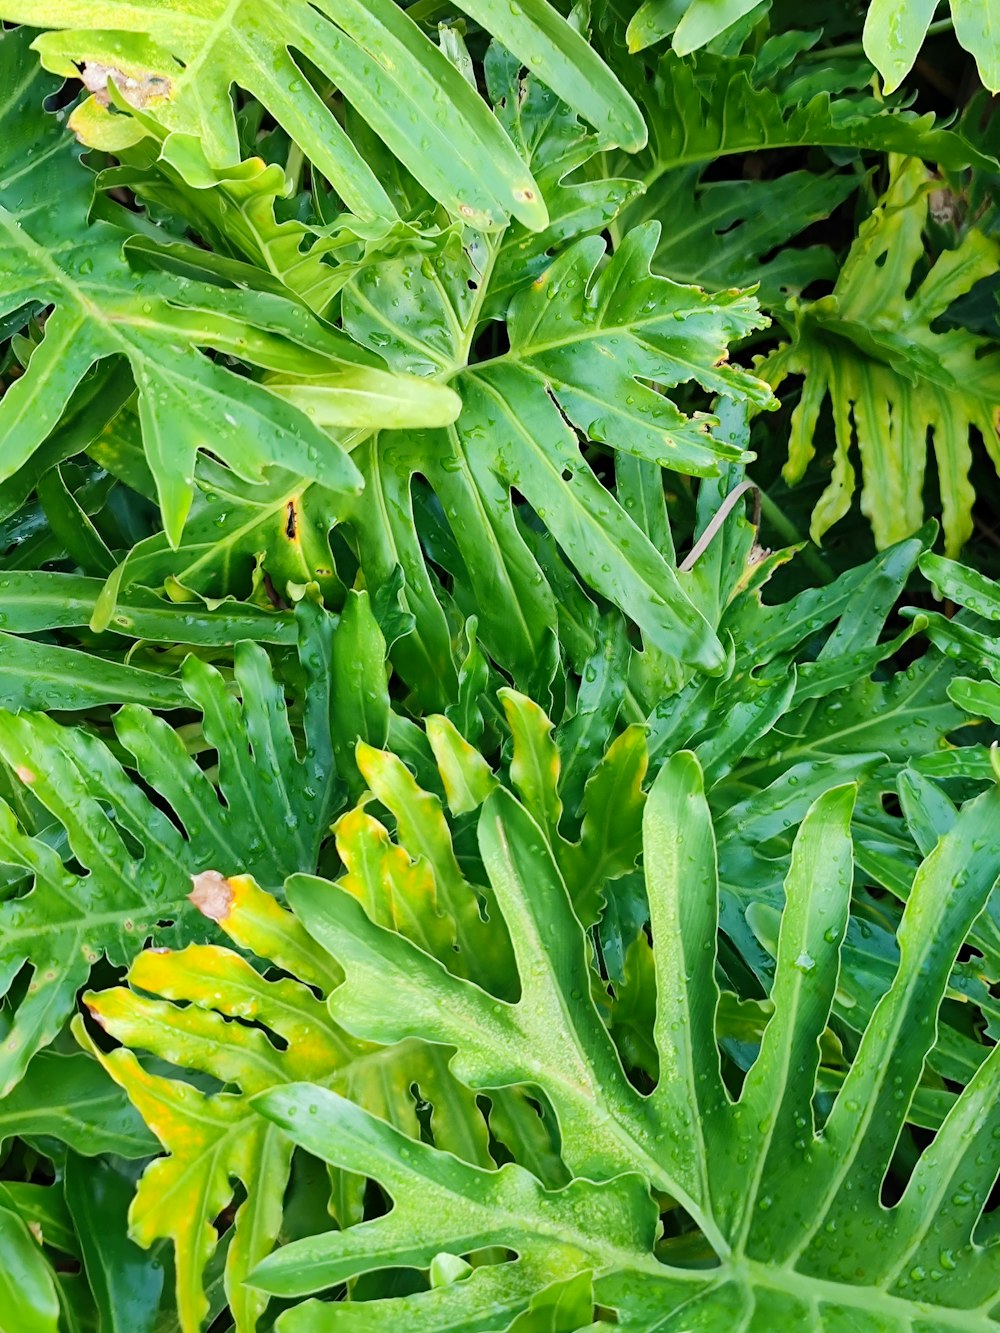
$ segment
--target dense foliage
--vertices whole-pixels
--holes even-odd
[[[1000,1324],[1000,533],[1000,142],[1000,14],[994,0],[816,0],[806,16],[787,0],[517,0],[0,0],[0,918],[0,1333],[574,1332],[585,1329],[934,1333]]]

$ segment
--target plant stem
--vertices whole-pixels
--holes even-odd
[[[862,40],[836,46],[828,47],[807,52],[800,58],[804,61],[816,61],[824,59],[867,55]],[[927,27],[926,38],[953,29],[953,20],[950,16],[932,23]]]
[[[285,168],[285,177],[293,196],[299,192],[304,162],[304,152],[294,140],[290,146]]]

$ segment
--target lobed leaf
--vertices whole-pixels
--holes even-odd
[[[497,1242],[518,1255],[512,1270],[506,1264],[404,1300],[415,1327],[444,1328],[461,1310],[467,1320],[506,1278],[523,1310],[545,1280],[530,1269],[547,1259],[551,1223],[558,1217],[561,1277],[593,1273],[595,1298],[626,1327],[677,1327],[734,1318],[747,1329],[794,1317],[831,1330],[872,1315],[885,1327],[987,1328],[1000,1287],[993,1252],[972,1239],[979,1214],[997,1172],[997,1155],[968,1148],[971,1125],[989,1127],[986,1087],[995,1077],[991,1058],[957,1099],[932,1145],[920,1157],[901,1203],[883,1205],[879,1188],[934,1039],[938,1008],[959,946],[997,880],[1000,797],[996,787],[965,807],[922,866],[903,914],[900,963],[827,1114],[816,1114],[819,1041],[834,1001],[851,893],[851,786],[830,790],[812,805],[797,838],[785,889],[771,1017],[741,1090],[732,1094],[722,1080],[715,1029],[718,886],[712,825],[695,756],[680,753],[661,768],[644,811],[645,861],[656,973],[659,1082],[646,1099],[628,1084],[589,997],[582,932],[534,819],[508,792],[494,792],[484,805],[480,823],[481,850],[513,943],[522,995],[514,1006],[448,974],[418,947],[369,920],[355,901],[315,880],[291,881],[294,908],[340,958],[346,981],[330,998],[330,1009],[350,1028],[382,1040],[420,1034],[453,1047],[454,1073],[473,1088],[522,1082],[543,1089],[559,1117],[564,1155],[579,1177],[561,1193],[546,1193],[513,1165],[484,1173],[397,1132],[342,1099],[309,1086],[264,1094],[254,1105],[312,1153],[383,1182],[394,1202],[386,1217],[280,1248],[251,1278],[269,1291],[299,1296],[380,1266],[428,1267],[441,1250],[458,1256]],[[709,1271],[672,1264],[669,1249],[655,1256],[646,1184],[681,1200],[716,1259]],[[949,1261],[931,1271],[915,1259],[941,1225]],[[322,1308],[308,1304],[286,1318],[288,1328],[313,1328]],[[388,1014],[376,998],[388,981],[406,1003]],[[405,1307],[387,1298],[376,1304],[387,1318]],[[961,1201],[944,1202],[965,1175]]]

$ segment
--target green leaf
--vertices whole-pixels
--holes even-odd
[[[426,720],[427,736],[441,775],[450,811],[454,814],[461,814],[478,808],[489,794],[494,784],[494,778],[488,765],[476,749],[468,743],[449,719],[439,715],[430,715]]]
[[[747,57],[726,57],[700,53],[696,59],[683,59],[668,51],[655,62],[652,79],[639,78],[646,66],[636,63],[632,77],[650,126],[649,148],[635,160],[649,189],[667,171],[736,154],[803,145],[875,150],[927,158],[951,169],[973,164],[989,169],[989,159],[959,135],[936,126],[933,116],[896,111],[870,98],[831,97],[830,93],[818,92],[802,103],[791,88],[786,95],[769,86],[757,87],[752,79],[753,62]]]
[[[179,545],[173,549],[162,532],[140,541],[122,561],[97,603],[103,613],[98,628],[112,628],[119,597],[126,609],[135,591],[143,587],[166,588],[168,595],[188,603],[177,614],[189,614],[199,599],[249,598],[260,602],[267,578],[278,595],[291,600],[291,590],[315,582],[333,607],[339,604],[347,593],[335,570],[328,536],[343,512],[343,497],[284,469],[271,468],[263,485],[244,485],[219,465],[205,459],[199,466],[191,511]],[[250,637],[267,642],[260,626]]]
[[[975,570],[927,551],[919,561],[920,569],[941,596],[964,606],[976,616],[992,621],[1000,621],[1000,592],[997,583]]]
[[[995,467],[1000,468],[995,406],[1000,364],[996,352],[978,336],[959,328],[936,333],[933,323],[956,298],[997,267],[997,245],[980,232],[970,229],[957,249],[945,251],[914,288],[915,268],[922,263],[931,176],[918,160],[898,164],[886,195],[860,231],[831,295],[793,310],[793,338],[756,366],[775,388],[791,373],[806,377],[793,415],[785,479],[800,481],[815,455],[814,432],[821,408],[830,399],[836,440],[832,478],[813,512],[811,532],[816,541],[848,511],[855,486],[852,446],[856,435],[863,476],[860,507],[870,521],[879,548],[910,535],[924,520],[923,489],[928,441],[935,452],[947,554],[955,555],[972,532],[971,432],[978,432]]]
[[[756,7],[758,0],[692,0],[674,31],[673,48],[678,55],[685,55],[703,46]]]
[[[498,691],[512,735],[513,745],[510,773],[512,783],[525,806],[551,837],[557,833],[563,806],[558,793],[560,770],[559,752],[551,734],[551,723],[541,708],[529,699],[506,688]]]
[[[450,829],[437,796],[423,790],[397,755],[374,750],[363,743],[357,749],[358,766],[372,794],[392,815],[405,852],[392,845],[383,826],[359,809],[348,813],[337,826],[338,850],[349,874],[341,883],[362,902],[368,903],[378,919],[387,913],[399,929],[399,917],[409,918],[409,929],[433,939],[432,951],[449,969],[466,976],[486,957],[489,972],[500,988],[509,983],[510,947],[488,888],[470,883],[459,863]]]
[[[304,392],[291,386],[282,397],[280,382],[267,388],[201,355],[198,346],[241,355],[265,370],[312,377],[329,418],[334,408],[338,425],[384,424],[386,414],[402,423],[443,423],[453,417],[458,403],[446,389],[388,375],[350,341],[311,318],[303,308],[266,293],[232,291],[130,271],[120,252],[128,233],[103,221],[88,223],[91,186],[60,121],[40,109],[52,81],[28,72],[23,32],[5,33],[0,51],[4,82],[18,89],[16,98],[5,107],[4,124],[16,117],[21,122],[17,139],[3,131],[8,152],[0,158],[0,272],[7,273],[2,307],[6,312],[34,298],[55,306],[24,375],[5,393],[0,418],[0,477],[12,477],[47,438],[80,381],[95,363],[112,356],[126,357],[139,390],[139,409],[148,460],[157,484],[167,534],[176,545],[187,515],[196,452],[209,448],[245,479],[259,479],[264,466],[279,460],[345,494],[358,489],[359,477],[349,458],[293,403]],[[26,131],[33,134],[28,168],[15,150]],[[382,405],[373,411],[373,395]]]
[[[585,788],[608,735],[612,733],[625,693],[631,651],[623,618],[609,615],[602,625],[595,650],[585,663],[573,713],[560,723],[558,741],[561,758],[560,795],[572,814],[577,813]]]
[[[34,1057],[19,1084],[5,1095],[0,1106],[0,1141],[17,1134],[30,1140],[43,1135],[64,1142],[77,1153],[89,1156],[112,1154],[129,1159],[147,1156],[155,1149],[155,1139],[118,1089],[107,1079],[97,1062],[81,1053],[67,1054],[44,1050]]]
[[[579,841],[574,844],[555,842],[555,851],[572,896],[575,911],[586,926],[599,919],[608,884],[632,870],[641,849],[641,822],[645,796],[642,789],[648,762],[646,739],[643,728],[634,724],[614,739],[595,766],[585,786],[581,803]]]
[[[123,703],[172,709],[185,705],[185,695],[180,681],[160,672],[124,664],[75,649],[34,641],[0,631],[0,705],[14,711],[51,709],[75,711],[112,703]]]
[[[386,643],[370,608],[367,592],[350,592],[342,614],[335,641],[331,687],[338,704],[334,717],[334,753],[339,772],[355,786],[361,779],[354,757],[355,746],[359,740],[379,748],[388,740],[390,707],[385,667]]]
[[[982,5],[972,3],[968,0],[951,0],[951,8],[957,38],[962,46],[974,56],[980,77],[987,88],[994,92],[1000,89],[1000,15],[994,0],[988,0]]]
[[[957,677],[949,686],[948,693],[951,700],[966,711],[975,715],[987,718],[995,724],[1000,725],[1000,685],[990,682],[975,681],[964,677]]]
[[[324,0],[318,8],[302,4],[225,7],[220,0],[198,15],[147,3],[128,10],[112,2],[103,9],[80,3],[34,5],[27,14],[15,0],[7,0],[3,17],[62,30],[37,40],[46,64],[57,73],[73,75],[82,61],[95,66],[93,81],[99,89],[117,74],[124,103],[142,107],[171,131],[199,139],[212,166],[230,168],[239,158],[236,120],[228,98],[231,84],[247,89],[264,105],[353,211],[363,218],[392,217],[392,205],[379,180],[292,55],[292,49],[331,82],[416,178],[454,213],[487,227],[513,213],[530,226],[545,226],[546,216],[534,180],[475,90],[405,12],[386,0],[360,7]],[[644,125],[636,107],[598,56],[560,14],[541,0],[519,5],[515,13],[491,0],[467,0],[466,12],[496,34],[551,86],[613,141],[633,148],[644,142]],[[76,117],[77,127],[98,143],[108,130],[108,112],[92,99]],[[138,124],[129,131],[133,140],[143,132]]]
[[[593,1284],[589,1273],[580,1273],[571,1278],[555,1282],[532,1297],[526,1310],[509,1325],[507,1333],[572,1333],[585,1327],[585,1323],[593,1314]]]
[[[722,666],[721,647],[689,600],[674,569],[598,480],[582,453],[575,428],[623,453],[696,475],[711,474],[743,451],[713,435],[711,417],[686,417],[663,391],[693,380],[704,389],[767,404],[757,380],[723,363],[727,342],[759,326],[753,300],[732,291],[712,297],[653,276],[648,268],[658,229],[634,230],[602,269],[605,244],[599,236],[577,241],[511,302],[509,321],[510,351],[467,367],[468,346],[478,321],[493,254],[489,244],[469,238],[465,252],[449,248],[454,268],[412,258],[362,271],[343,293],[345,326],[359,341],[382,348],[391,364],[422,373],[452,377],[464,403],[457,425],[444,432],[380,436],[377,445],[355,454],[367,486],[351,517],[366,582],[373,587],[400,564],[407,575],[406,601],[417,620],[416,634],[399,648],[399,669],[437,711],[448,652],[449,633],[413,533],[411,478],[417,472],[428,481],[444,513],[461,562],[484,644],[499,662],[525,677],[535,669],[552,622],[551,596],[513,521],[509,494],[512,487],[525,497],[587,583],[623,609],[661,652],[712,671]]]
[[[214,783],[168,724],[138,705],[126,705],[113,719],[115,737],[146,789],[135,783],[99,737],[63,727],[41,714],[0,715],[0,753],[20,781],[67,832],[68,852],[85,873],[71,869],[48,843],[21,830],[9,805],[0,804],[2,859],[34,883],[27,892],[0,905],[0,978],[6,993],[26,962],[32,967],[32,984],[17,1006],[14,1026],[0,1048],[0,1083],[6,1091],[21,1077],[32,1055],[57,1034],[93,964],[105,955],[117,966],[128,962],[150,938],[166,946],[205,936],[207,927],[188,900],[194,876],[196,896],[210,902],[227,874],[250,870],[268,885],[277,886],[292,869],[313,869],[342,789],[334,768],[332,732],[336,701],[330,698],[332,621],[316,607],[303,602],[299,612],[305,744],[300,757],[289,726],[284,693],[260,647],[243,641],[235,653],[235,676],[240,699],[235,698],[218,672],[190,656],[182,669],[182,699],[202,716],[203,747],[216,753],[219,775]],[[175,818],[149,799],[152,790]]]
[[[5,1207],[17,1214],[27,1223],[34,1236],[42,1244],[61,1253],[78,1258],[80,1253],[79,1243],[64,1196],[62,1184],[43,1185],[14,1181],[0,1184],[0,1199]]]
[[[485,1173],[395,1131],[341,1098],[308,1086],[267,1092],[254,1105],[311,1153],[381,1181],[393,1199],[392,1211],[370,1222],[291,1243],[262,1263],[251,1280],[269,1292],[300,1296],[379,1268],[428,1267],[439,1252],[462,1255],[492,1244],[517,1252],[517,1263],[482,1266],[461,1281],[379,1305],[386,1321],[405,1310],[414,1327],[475,1326],[503,1281],[506,1298],[526,1304],[546,1282],[554,1226],[559,1230],[559,1278],[593,1273],[595,1300],[627,1327],[729,1327],[731,1318],[775,1328],[808,1317],[811,1327],[832,1330],[875,1319],[881,1328],[987,1328],[1000,1285],[992,1253],[973,1241],[973,1232],[996,1173],[996,1155],[985,1149],[997,1117],[997,1060],[986,1058],[889,1207],[880,1191],[936,1033],[938,1010],[960,945],[996,883],[1000,851],[1000,789],[967,804],[920,867],[902,917],[899,968],[871,1016],[843,1082],[818,1113],[819,1041],[833,1006],[851,898],[853,787],[832,788],[813,804],[797,837],[785,888],[770,1020],[738,1096],[727,1089],[716,1039],[718,878],[712,822],[695,756],[681,753],[662,766],[644,813],[644,853],[655,971],[659,1081],[647,1097],[629,1084],[590,996],[584,934],[535,821],[506,791],[490,795],[479,822],[480,848],[516,953],[521,997],[514,1005],[449,974],[420,948],[369,920],[354,900],[317,880],[294,878],[288,889],[297,914],[337,955],[346,973],[329,1006],[348,1029],[382,1042],[420,1035],[453,1048],[452,1070],[473,1089],[524,1083],[545,1093],[559,1118],[563,1156],[577,1177],[564,1191],[548,1192],[513,1165]],[[667,1238],[654,1255],[650,1186],[681,1202],[698,1230],[702,1266],[676,1263],[695,1237]],[[309,1303],[285,1317],[290,1329],[314,1327],[319,1308]],[[390,1011],[378,1001],[388,986],[400,1001]]]
[[[937,0],[888,0],[871,0],[865,20],[863,37],[865,53],[883,76],[886,93],[893,92],[909,72],[915,61],[937,6]]]
[[[0,1328],[5,1333],[58,1333],[60,1305],[54,1275],[43,1257],[41,1248],[19,1216],[6,1208],[0,1208]]]
[[[128,1239],[126,1232],[128,1207],[134,1190],[134,1181],[118,1170],[106,1159],[87,1161],[71,1155],[67,1162],[65,1176],[66,1201],[79,1237],[85,1271],[97,1306],[101,1333],[153,1333],[164,1284],[163,1265],[153,1256],[147,1256]]]
[[[540,78],[525,73],[521,61],[497,40],[490,45],[483,60],[483,73],[495,114],[536,179],[549,213],[549,226],[535,233],[515,222],[501,241],[484,306],[485,313],[504,318],[511,296],[548,267],[554,254],[573,239],[602,231],[630,198],[641,192],[641,182],[629,179],[630,167],[614,178],[602,173],[593,180],[581,169],[604,142],[589,132],[572,110]]]
[[[914,3],[904,3],[900,0],[871,0],[864,28],[864,46],[866,54],[886,80],[886,92],[892,92],[911,70],[937,6],[932,0],[918,0]],[[992,0],[985,0],[982,4],[961,0],[951,0],[950,4],[956,36],[961,45],[974,56],[982,82],[993,92],[1000,86],[1000,43],[997,36],[1000,17]]]
[[[754,9],[758,0],[645,0],[628,26],[629,50],[639,50],[674,32],[673,48],[679,54],[687,54],[703,47]],[[894,91],[911,70],[921,48],[938,5],[937,0],[869,0],[863,34],[864,53],[884,77],[886,93]],[[975,57],[979,74],[986,87],[995,92],[1000,84],[1000,42],[998,38],[998,16],[992,0],[949,0],[956,35],[960,44]],[[827,17],[820,7],[817,23]]]
[[[268,1291],[292,1295],[322,1288],[379,1265],[384,1251],[408,1266],[425,1266],[444,1248],[463,1251],[516,1239],[528,1252],[514,1280],[525,1308],[534,1292],[594,1252],[603,1239],[592,1223],[603,1217],[622,1251],[651,1242],[655,1218],[641,1181],[627,1175],[605,1185],[579,1180],[558,1193],[543,1191],[527,1172],[512,1163],[500,1170],[483,1171],[414,1142],[336,1094],[302,1085],[260,1095],[254,1106],[316,1155],[332,1160],[333,1154],[382,1179],[397,1203],[387,1217],[344,1231],[340,1245],[330,1246],[330,1234],[287,1247],[257,1269],[252,1280]],[[471,1278],[450,1287],[456,1305],[472,1314],[491,1285]]]
[[[255,157],[228,167],[210,166],[201,143],[188,134],[174,133],[164,139],[162,128],[147,117],[142,122],[149,135],[130,150],[122,150],[123,166],[103,172],[99,182],[103,188],[126,187],[153,209],[165,209],[186,219],[211,250],[182,241],[143,235],[130,237],[125,249],[134,268],[150,267],[227,286],[243,284],[283,296],[291,292],[321,315],[356,267],[345,254],[361,241],[367,256],[411,229],[387,222],[365,225],[355,218],[329,228],[309,225],[295,217],[283,217],[291,184],[281,167]]]
[[[834,280],[837,270],[833,252],[826,246],[786,247],[786,243],[831,214],[858,187],[855,175],[790,171],[772,180],[704,179],[703,167],[695,165],[667,170],[625,214],[626,225],[668,213],[674,222],[662,232],[653,260],[655,269],[678,281],[697,283],[713,289],[759,283],[762,305],[781,309],[790,291],[800,291],[818,280]]]

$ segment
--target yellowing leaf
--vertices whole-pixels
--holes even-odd
[[[202,1274],[219,1241],[218,1220],[232,1201],[235,1181],[241,1182],[247,1195],[236,1210],[226,1258],[226,1293],[240,1333],[251,1333],[267,1299],[244,1282],[248,1273],[273,1247],[281,1227],[293,1145],[286,1135],[254,1114],[249,1099],[262,1091],[304,1079],[341,1092],[410,1134],[420,1133],[414,1087],[433,1108],[430,1124],[441,1146],[486,1161],[486,1127],[471,1098],[448,1074],[445,1052],[416,1041],[385,1047],[353,1039],[332,1022],[322,1000],[298,979],[266,979],[242,955],[218,946],[191,945],[181,951],[151,950],[138,956],[128,975],[132,987],[88,994],[87,1004],[95,1020],[124,1046],[107,1054],[90,1040],[81,1022],[74,1025],[78,1037],[128,1095],[166,1151],[145,1171],[129,1215],[132,1235],[143,1247],[168,1237],[174,1245],[180,1325],[184,1333],[197,1333],[208,1309]],[[298,922],[246,877],[234,880],[225,910],[221,885],[212,904],[221,927],[265,957],[272,954],[312,975],[338,976],[336,964],[305,936]],[[343,1223],[362,1217],[364,1179],[336,1172],[331,1197]],[[134,1051],[143,1049],[177,1068],[175,1077],[151,1073]],[[204,1092],[179,1071],[193,1070],[220,1080],[220,1091]]]

